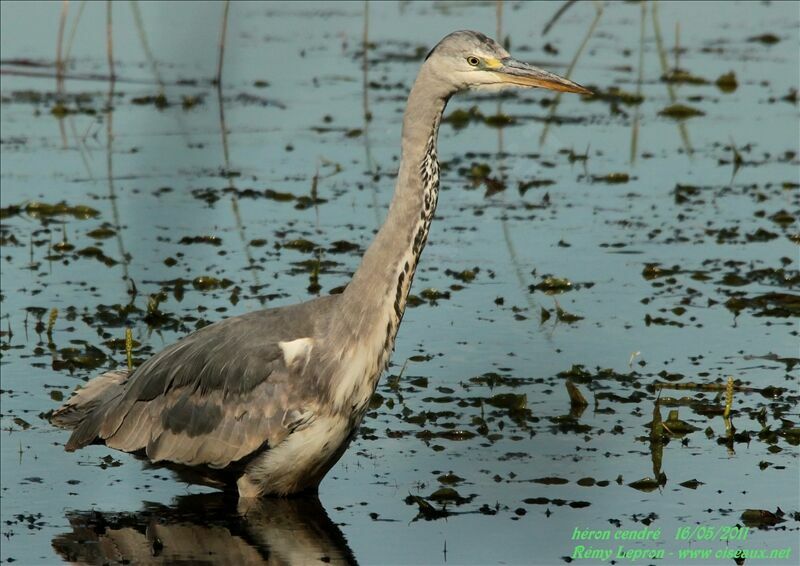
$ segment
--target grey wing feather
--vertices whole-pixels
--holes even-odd
[[[205,464],[214,467],[223,467],[267,446],[275,446],[309,416],[309,406],[313,405],[316,393],[285,365],[279,342],[314,336],[316,320],[324,320],[338,297],[330,296],[293,306],[250,313],[218,322],[189,335],[155,355],[129,374],[124,371],[110,372],[90,382],[53,415],[54,423],[75,429],[65,448],[74,450],[102,438],[109,447],[131,452],[144,449],[152,461],[164,460],[189,465]]]

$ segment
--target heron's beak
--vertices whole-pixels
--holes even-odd
[[[570,80],[509,57],[501,60],[494,60],[489,70],[493,72],[500,78],[502,82],[521,86],[534,87],[566,92],[585,94],[593,94],[590,90]]]

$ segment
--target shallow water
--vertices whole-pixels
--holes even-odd
[[[2,393],[2,561],[29,564],[76,560],[176,560],[251,562],[266,559],[375,563],[561,563],[575,554],[574,530],[661,530],[660,540],[625,545],[665,552],[655,563],[731,564],[716,551],[746,549],[789,550],[791,558],[759,561],[790,564],[798,552],[798,257],[798,4],[676,4],[607,4],[571,76],[602,94],[592,99],[528,91],[498,98],[465,94],[450,101],[438,144],[443,173],[439,210],[411,292],[419,299],[406,313],[388,375],[384,377],[359,437],[320,486],[320,505],[271,502],[251,511],[126,455],[96,445],[69,455],[62,450],[67,437],[44,418],[74,387],[105,368],[125,365],[124,328],[132,328],[137,362],[207,321],[302,300],[346,284],[390,202],[405,95],[428,48],[451,29],[471,28],[495,35],[496,4],[379,2],[368,7],[368,75],[363,73],[364,4],[231,5],[220,100],[214,84],[222,5],[140,4],[142,27],[154,64],[148,60],[130,4],[113,4],[115,85],[107,80],[104,4],[86,4],[73,44],[60,108],[53,65],[60,3],[0,3],[2,42]],[[501,26],[515,56],[564,73],[596,16],[593,4],[576,4],[541,37],[557,5],[503,3]],[[679,65],[706,84],[665,83],[656,32],[657,21],[666,67],[675,68],[676,23],[679,28]],[[704,113],[683,120],[659,113],[678,102]],[[721,416],[728,376],[736,381],[730,425]],[[571,411],[566,381],[579,387],[590,406]],[[720,541],[722,527],[751,525],[745,540]],[[767,510],[782,522],[754,524],[746,510]],[[656,383],[705,385],[707,389],[656,389]],[[685,549],[714,551],[709,559],[680,557]],[[650,436],[655,413],[667,422],[661,435]],[[733,71],[737,88],[714,83]],[[72,3],[64,43],[81,4]],[[595,549],[617,548],[618,542],[591,541]],[[50,311],[59,310],[49,333]]]

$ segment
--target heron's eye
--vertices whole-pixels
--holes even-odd
[[[467,60],[468,64],[474,67],[479,65],[480,61],[477,57],[471,56],[466,58],[468,59]]]

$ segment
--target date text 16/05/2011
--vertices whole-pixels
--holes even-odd
[[[673,539],[683,541],[710,541],[714,540],[725,541],[746,541],[749,534],[749,527],[729,526],[718,526],[695,525],[679,527],[676,531]],[[575,541],[607,540],[626,541],[658,541],[662,539],[662,532],[660,528],[651,529],[647,527],[636,529],[609,529],[595,530],[575,527],[570,538]]]

